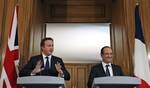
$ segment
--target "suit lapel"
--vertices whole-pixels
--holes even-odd
[[[106,74],[103,67],[102,62],[100,65],[102,75],[105,76],[106,76]]]
[[[41,60],[42,64],[42,69],[44,66],[43,56],[41,54],[39,57],[39,60],[37,61]]]
[[[115,65],[112,64],[113,75],[116,76],[118,75],[117,70],[115,66]]]
[[[57,74],[57,73],[55,66],[56,62],[57,64],[57,60],[53,55],[51,58],[51,66],[50,71],[51,69],[51,74]]]
[[[52,66],[56,66],[54,64],[54,56],[51,56],[51,69],[55,67]]]
[[[51,70],[56,70],[55,67],[55,65],[57,62],[54,56],[52,56],[51,59]]]

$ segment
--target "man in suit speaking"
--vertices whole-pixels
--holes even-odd
[[[32,56],[29,61],[22,69],[19,74],[19,76],[28,76],[41,75],[52,76],[56,76],[56,77],[58,76],[62,77],[66,80],[70,80],[70,75],[69,73],[66,69],[62,59],[58,57],[52,55],[52,53],[54,49],[54,42],[52,38],[44,38],[43,40],[42,38],[41,45],[40,43],[42,54],[40,55]]]
[[[111,47],[107,46],[105,46],[101,49],[101,53],[102,61],[101,63],[96,65],[91,68],[91,70],[88,81],[88,88],[92,88],[93,79],[97,77],[112,76],[123,76],[123,73],[121,69],[118,65],[112,64],[112,57],[113,57],[112,53],[113,55]],[[113,87],[108,87],[111,88]]]

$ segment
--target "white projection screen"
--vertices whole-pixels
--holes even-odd
[[[60,57],[64,60],[65,63],[97,63],[101,60],[100,53],[100,49],[104,46],[110,46],[110,24],[106,23],[105,24],[101,23],[50,23],[46,24],[46,37],[52,37],[54,40],[54,51],[53,55]]]

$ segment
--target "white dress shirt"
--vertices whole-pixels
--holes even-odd
[[[42,53],[43,60],[44,64],[44,68],[45,67],[47,59],[46,57],[48,57]],[[49,62],[50,67],[51,65],[51,55],[48,56],[49,60],[48,58]],[[30,74],[32,76],[37,74],[33,74],[32,71]]]
[[[107,64],[103,62],[102,61],[102,65],[105,72],[106,72],[106,65],[110,65],[108,67],[110,74],[110,76],[113,76],[113,72],[111,63]]]
[[[44,54],[42,54],[43,58],[44,66],[45,67],[47,59],[46,57],[50,58],[48,59],[49,61],[49,67],[51,67],[51,57],[52,55],[47,56]]]

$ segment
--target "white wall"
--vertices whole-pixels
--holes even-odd
[[[62,58],[63,58],[64,62],[67,63],[84,63],[99,62],[100,60],[100,51],[101,47],[106,46],[106,45],[110,46],[110,29],[109,24],[91,23],[48,23],[46,29],[46,36],[48,37],[52,37],[54,40],[54,52],[53,54]]]

